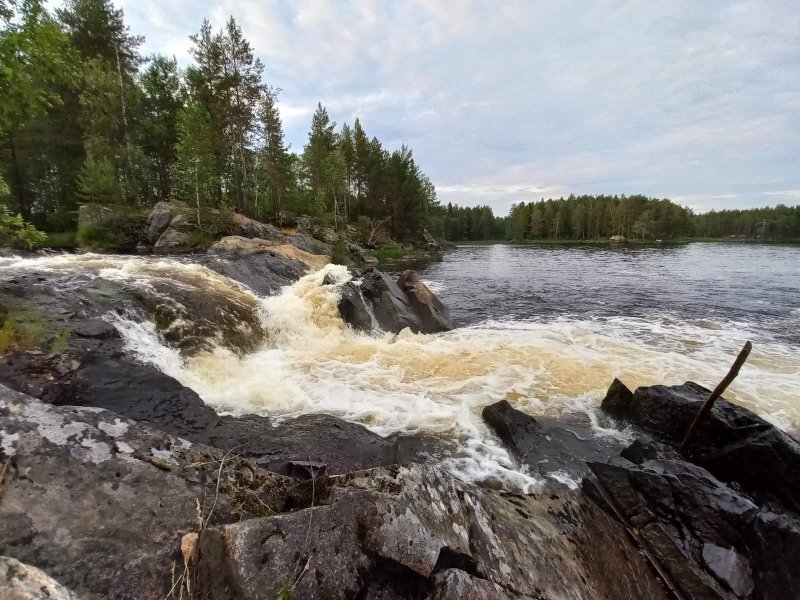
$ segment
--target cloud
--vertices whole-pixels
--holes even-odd
[[[189,61],[189,36],[207,15],[217,27],[232,13],[266,65],[265,79],[282,90],[280,108],[292,147],[302,149],[314,107],[320,100],[339,124],[359,116],[368,134],[378,136],[388,148],[407,143],[445,201],[490,204],[503,213],[512,202],[568,193],[640,193],[681,199],[699,210],[798,201],[800,140],[800,16],[794,0],[747,0],[722,3],[571,0],[556,3],[519,0],[496,3],[474,0],[353,0],[338,2],[267,0],[220,0],[210,5],[197,0],[123,0],[122,4],[133,32],[147,35],[146,51],[173,54],[182,62]]]

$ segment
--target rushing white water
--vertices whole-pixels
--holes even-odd
[[[456,444],[451,467],[466,479],[498,478],[523,488],[537,483],[533,477],[515,470],[511,458],[490,433],[479,415],[484,406],[505,399],[530,414],[554,416],[582,411],[596,422],[595,409],[613,378],[618,377],[630,387],[693,380],[712,387],[728,367],[744,340],[756,334],[743,323],[715,320],[687,322],[665,316],[650,320],[634,316],[487,321],[440,335],[389,334],[369,336],[352,331],[340,319],[337,308],[339,287],[321,284],[326,275],[341,283],[350,277],[344,267],[330,265],[299,280],[276,296],[259,298],[237,284],[200,266],[183,264],[167,259],[85,257],[39,260],[36,268],[64,269],[79,268],[105,278],[151,285],[153,277],[164,277],[200,290],[212,288],[258,309],[267,339],[254,351],[242,356],[222,347],[185,356],[168,344],[152,322],[112,315],[131,352],[190,387],[219,412],[237,414],[256,413],[287,417],[308,413],[327,413],[360,423],[381,434],[402,433],[429,434]],[[748,406],[783,428],[797,428],[800,422],[800,349],[762,336],[748,362],[726,397]],[[597,435],[625,435],[598,427]],[[4,266],[25,267],[18,262]]]

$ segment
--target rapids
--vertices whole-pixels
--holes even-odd
[[[177,259],[86,255],[25,259],[0,259],[0,270],[36,269],[61,273],[75,271],[133,286],[153,287],[157,282],[171,282],[198,294],[211,293],[228,299],[236,306],[255,311],[265,336],[245,352],[216,342],[189,354],[164,336],[171,326],[125,313],[108,315],[122,334],[129,351],[190,387],[219,412],[233,414],[257,413],[288,417],[309,413],[328,413],[363,424],[381,434],[403,433],[433,436],[449,444],[451,468],[466,480],[497,478],[526,487],[537,482],[527,474],[515,470],[513,461],[481,421],[482,407],[503,399],[533,415],[587,414],[599,435],[627,435],[605,427],[595,411],[613,377],[620,377],[629,387],[693,380],[713,388],[745,340],[753,338],[754,352],[726,397],[749,407],[781,427],[795,429],[800,425],[800,348],[780,332],[724,315],[688,317],[678,310],[636,311],[604,310],[579,314],[528,311],[528,317],[498,305],[489,317],[471,321],[464,306],[471,291],[479,294],[471,301],[479,305],[486,295],[468,285],[456,290],[459,281],[471,277],[469,270],[448,271],[447,261],[457,263],[474,249],[458,249],[422,273],[446,304],[453,298],[466,327],[438,335],[355,334],[338,316],[339,285],[351,278],[344,267],[331,265],[305,276],[276,295],[263,297],[205,267]],[[529,294],[533,307],[545,290]],[[167,287],[156,285],[159,294],[169,294]],[[536,259],[557,255],[544,250]],[[327,275],[334,285],[322,284]]]

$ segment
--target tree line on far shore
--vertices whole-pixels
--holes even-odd
[[[38,241],[33,224],[48,231],[75,231],[78,205],[88,202],[125,207],[141,212],[161,200],[181,200],[197,207],[235,210],[253,218],[282,223],[292,215],[309,214],[320,224],[336,227],[355,222],[365,231],[387,231],[395,240],[419,240],[423,230],[454,241],[507,240],[600,240],[615,235],[644,240],[731,236],[770,240],[800,240],[800,207],[782,207],[695,213],[670,201],[642,196],[583,195],[515,204],[507,217],[496,217],[490,207],[440,206],[434,186],[421,170],[409,148],[386,149],[376,137],[369,137],[359,119],[337,128],[322,103],[316,106],[306,145],[297,154],[286,144],[278,106],[279,90],[264,82],[264,67],[233,17],[218,31],[207,21],[191,38],[193,65],[181,69],[173,57],[141,55],[142,37],[131,33],[111,0],[68,0],[52,13],[41,0],[0,0],[0,229],[10,237]]]
[[[315,107],[307,143],[301,153],[292,152],[286,143],[278,108],[279,90],[263,81],[264,67],[233,17],[218,31],[207,20],[191,39],[193,64],[183,70],[172,57],[160,56],[144,57],[139,50],[144,38],[128,31],[122,11],[109,0],[68,0],[51,14],[40,0],[0,0],[0,60],[5,70],[0,81],[0,183],[0,202],[44,230],[74,229],[78,205],[88,202],[145,209],[161,200],[181,200],[196,206],[231,209],[257,219],[281,221],[285,214],[307,214],[330,226],[362,221],[378,223],[399,240],[421,232],[431,211],[437,207],[435,188],[421,170],[409,148],[386,149],[376,137],[369,137],[359,120],[337,127],[322,104]]]
[[[507,217],[496,217],[489,206],[466,208],[448,204],[438,213],[432,225],[438,233],[453,241],[506,240],[515,241],[556,240],[606,240],[612,236],[620,235],[633,240],[671,240],[693,238],[735,238],[783,241],[800,241],[800,206],[789,207],[784,205],[762,208],[712,211],[698,214],[667,199],[659,199],[638,195],[627,196],[595,195],[572,195],[567,198],[550,199],[514,204]]]

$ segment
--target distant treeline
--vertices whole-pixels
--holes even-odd
[[[732,236],[753,239],[776,240],[800,240],[800,206],[790,207],[781,205],[769,208],[713,211],[700,215],[667,199],[650,198],[645,196],[572,195],[567,198],[551,199],[513,205],[508,217],[496,217],[489,206],[466,208],[450,205],[443,208],[442,224],[437,230],[452,241],[467,241],[504,239],[520,241],[531,240],[597,240],[619,235],[636,240],[669,240],[699,237],[720,238]]]

